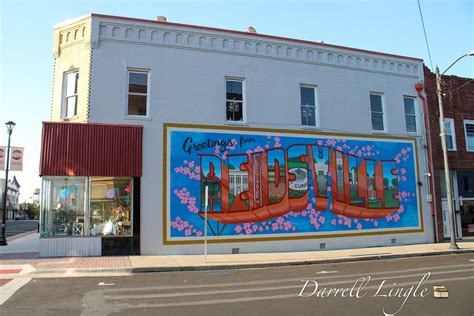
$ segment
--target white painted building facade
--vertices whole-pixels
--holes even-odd
[[[416,139],[418,174],[422,229],[412,233],[351,236],[346,237],[242,242],[238,241],[210,243],[209,253],[231,253],[233,248],[239,248],[241,252],[297,251],[320,249],[320,243],[329,249],[433,242],[433,227],[428,196],[426,157],[421,101],[417,98],[415,84],[423,80],[423,60],[325,44],[240,32],[162,22],[97,15],[93,14],[58,25],[55,29],[54,55],[55,59],[53,98],[51,121],[56,121],[139,125],[143,126],[143,152],[141,186],[140,253],[144,255],[161,254],[197,254],[202,252],[202,244],[164,244],[163,228],[163,205],[164,123],[220,126],[223,130],[234,127],[289,130],[294,132],[343,133],[357,137],[361,135],[411,137]],[[130,73],[146,74],[146,115],[128,115],[129,85]],[[226,119],[226,80],[242,81],[242,121],[233,122]],[[301,95],[302,87],[313,89],[315,96],[314,107],[310,109],[315,117],[314,126],[303,125]],[[67,113],[66,75],[78,71],[77,88],[73,94],[76,109]],[[416,132],[407,132],[407,113],[404,106],[404,98],[413,98]],[[380,96],[382,108],[371,108],[371,95]],[[378,124],[375,131],[372,122],[375,115]]]

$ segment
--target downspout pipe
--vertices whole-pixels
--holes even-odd
[[[437,231],[438,229],[437,225],[436,208],[436,201],[434,186],[434,173],[432,155],[432,149],[430,133],[429,120],[427,102],[425,96],[423,95],[424,85],[423,83],[416,83],[415,88],[419,97],[422,101],[424,117],[424,123],[426,142],[426,152],[427,156],[428,170],[430,174],[429,185],[430,192],[432,197],[431,208],[431,212],[433,221],[434,229],[434,238],[435,242],[439,242],[438,237]]]

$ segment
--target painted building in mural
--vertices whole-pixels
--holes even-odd
[[[51,122],[44,122],[40,172],[43,179],[43,194],[40,249],[43,255],[74,254],[196,254],[202,252],[206,213],[210,253],[293,251],[361,247],[432,242],[434,236],[427,171],[422,107],[415,86],[423,77],[423,65],[420,59],[313,42],[263,35],[252,31],[243,32],[156,21],[93,14],[65,22],[54,29],[54,74]]]

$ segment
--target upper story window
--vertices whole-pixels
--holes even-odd
[[[406,131],[412,133],[416,133],[417,131],[417,122],[416,103],[416,99],[412,97],[404,97],[405,123],[406,121]]]
[[[316,95],[316,86],[300,85],[301,111],[301,124],[305,126],[310,126],[314,127],[318,125],[318,109]]]
[[[371,92],[370,95],[370,108],[372,119],[372,130],[377,131],[385,131],[385,119],[383,99],[383,94],[379,93],[375,93]]]
[[[465,137],[466,141],[466,150],[472,152],[474,152],[474,120],[464,120]]]
[[[370,93],[371,116],[372,126],[372,130],[375,131],[385,131],[385,118],[384,109],[383,94],[377,93]]]
[[[135,70],[128,70],[128,101],[127,114],[133,116],[148,116],[149,90],[148,88],[149,84],[149,71]]]
[[[78,93],[78,85],[79,71],[75,70],[70,72],[66,72],[64,75],[64,92],[63,111],[63,115],[62,113],[63,118],[72,118],[77,115]]]
[[[455,151],[456,149],[455,130],[454,127],[454,120],[451,118],[445,118],[446,141],[447,149],[448,150],[450,150]]]
[[[226,79],[226,120],[229,122],[246,122],[245,105],[245,94],[244,80],[240,79]]]

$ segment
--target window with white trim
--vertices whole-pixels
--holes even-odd
[[[318,126],[318,114],[317,97],[316,99],[317,94],[316,87],[307,85],[300,85],[300,93],[301,115],[301,124],[305,126],[309,126],[314,127]]]
[[[245,94],[244,79],[226,79],[226,120],[229,122],[245,122]]]
[[[405,113],[406,131],[412,133],[416,133],[417,131],[417,122],[416,99],[412,97],[404,97],[404,109]]]
[[[466,150],[470,152],[474,152],[474,120],[464,120],[464,126],[466,145]]]
[[[384,103],[383,102],[383,94],[377,93],[370,93],[371,118],[372,124],[372,130],[375,131],[385,131]]]
[[[451,118],[445,118],[446,141],[447,150],[450,150],[455,151],[456,149],[455,130],[454,127],[454,120]]]
[[[72,118],[77,115],[78,93],[78,83],[79,73],[78,69],[73,71],[67,72],[64,75],[64,92],[63,111],[62,118]]]
[[[149,94],[148,84],[149,78],[149,71],[143,70],[128,70],[128,80],[127,103],[127,115],[134,116],[147,116],[149,111],[148,112]]]

